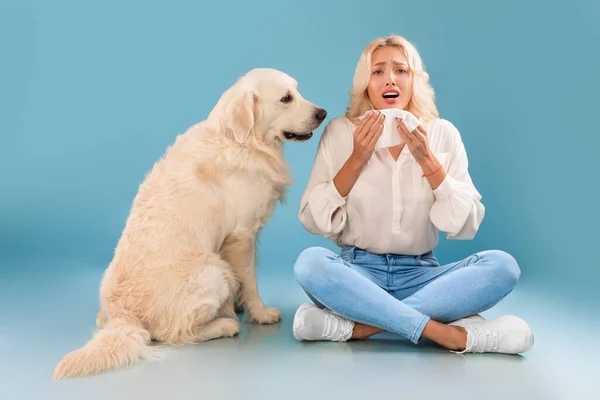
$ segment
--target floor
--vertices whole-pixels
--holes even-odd
[[[589,315],[598,315],[598,297],[586,302],[570,297],[557,298],[523,283],[499,305],[482,315],[489,319],[504,313],[517,313],[531,323],[536,335],[535,347],[523,356],[454,354],[426,342],[417,347],[390,334],[382,334],[362,342],[336,343],[302,343],[295,340],[290,332],[295,307],[308,299],[296,285],[289,271],[274,273],[267,268],[259,271],[260,289],[265,303],[281,308],[283,320],[280,324],[269,326],[244,325],[239,336],[171,350],[164,361],[145,363],[135,367],[84,378],[54,382],[51,377],[55,365],[64,354],[84,344],[89,338],[95,326],[98,284],[103,269],[99,265],[63,264],[46,260],[42,262],[4,262],[0,267],[0,376],[0,399],[130,399],[231,399],[235,398],[286,399],[432,398],[436,396],[446,399],[591,399],[599,389],[597,375],[600,352],[600,322]]]

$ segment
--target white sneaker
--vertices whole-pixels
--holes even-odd
[[[452,322],[448,325],[461,326],[467,331],[467,342],[466,349],[457,353],[482,353],[486,352],[495,353],[516,354],[523,353],[531,349],[534,343],[534,337],[530,328],[526,322],[520,318],[512,315],[505,315],[490,321],[467,318]]]
[[[293,332],[294,336],[297,340],[312,341],[347,341],[352,337],[354,322],[336,314],[326,309],[321,309],[311,303],[303,303],[297,310],[294,317],[293,326]]]

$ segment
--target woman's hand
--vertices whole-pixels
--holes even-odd
[[[355,131],[354,130],[353,151],[351,157],[362,167],[367,163],[372,155],[376,143],[380,137],[383,131],[385,116],[378,111],[373,111],[361,121]]]
[[[333,182],[340,195],[343,197],[347,196],[356,182],[363,168],[369,160],[372,155],[376,143],[383,131],[383,124],[385,116],[378,111],[374,111],[360,122],[353,134],[353,151],[345,163],[335,176]]]
[[[396,118],[398,131],[415,159],[419,164],[423,171],[423,176],[427,177],[433,189],[436,189],[444,179],[446,174],[443,167],[433,153],[430,148],[427,141],[427,132],[420,124],[415,130],[410,132],[404,123],[401,118]]]
[[[414,131],[410,132],[401,118],[396,118],[398,131],[415,159],[420,165],[429,158],[433,157],[433,154],[430,149],[426,137],[427,133],[421,124]]]

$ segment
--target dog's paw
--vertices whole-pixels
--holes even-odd
[[[220,323],[220,326],[223,337],[232,337],[238,334],[240,330],[240,325],[239,321],[234,319],[228,318],[223,318]]]
[[[281,321],[281,316],[280,311],[276,308],[264,308],[257,311],[253,310],[249,312],[248,320],[252,323],[267,324],[271,324]]]

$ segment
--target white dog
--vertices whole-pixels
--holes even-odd
[[[100,290],[100,310],[97,317],[98,330],[84,347],[68,354],[58,364],[54,373],[55,379],[85,375],[126,366],[158,355],[157,347],[149,346],[152,340],[172,345],[198,342],[237,335],[241,327],[233,308],[238,300],[247,307],[249,321],[265,324],[278,322],[281,318],[279,310],[265,306],[258,293],[255,270],[255,246],[257,235],[271,216],[277,201],[281,201],[287,186],[292,183],[283,154],[283,140],[307,141],[326,118],[327,112],[301,97],[294,78],[274,69],[255,69],[246,74],[224,93],[206,120],[192,127],[179,137],[155,165],[140,187],[113,258],[104,275]]]

